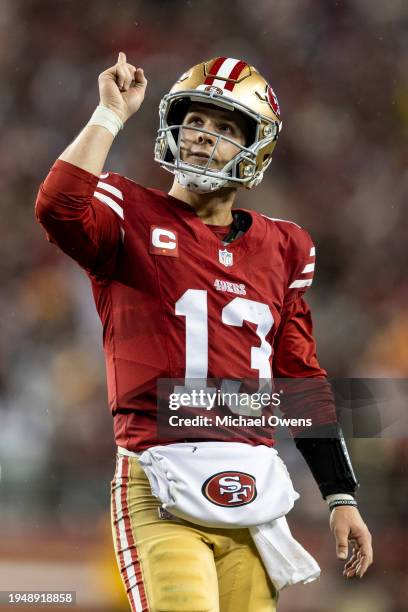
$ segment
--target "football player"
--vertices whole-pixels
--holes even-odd
[[[315,248],[308,234],[296,224],[234,207],[239,187],[257,187],[269,165],[282,125],[277,97],[267,81],[247,62],[223,56],[198,64],[183,74],[160,103],[160,123],[155,148],[155,160],[175,176],[169,194],[145,187],[115,173],[101,173],[115,136],[141,107],[147,84],[143,70],[129,63],[121,51],[116,64],[99,75],[100,103],[87,125],[57,160],[40,188],[35,211],[50,240],[83,267],[91,281],[96,307],[102,322],[109,398],[118,450],[116,474],[112,482],[112,520],[116,554],[132,611],[174,611],[268,612],[276,609],[277,594],[247,528],[206,528],[163,512],[138,461],[139,453],[163,443],[156,426],[157,380],[163,378],[270,379],[275,377],[324,381],[291,407],[291,415],[311,417],[316,437],[307,437],[295,428],[295,440],[328,504],[338,559],[345,559],[344,576],[362,578],[372,561],[371,536],[359,513],[354,495],[357,485],[342,436],[337,427],[333,399],[316,356],[310,310],[303,296],[313,279]],[[264,431],[257,444],[273,446],[270,432]],[[243,429],[239,441],[254,445]]]

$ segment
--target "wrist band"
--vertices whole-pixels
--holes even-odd
[[[115,112],[108,108],[102,105],[98,105],[90,119],[87,125],[97,125],[101,126],[105,128],[115,137],[120,130],[123,129],[124,125],[121,119]]]
[[[354,495],[343,493],[337,494],[331,494],[326,497],[326,501],[328,505],[330,510],[336,507],[341,506],[348,506],[357,507],[357,502],[353,496]]]
[[[336,507],[341,506],[346,506],[357,507],[358,504],[357,504],[356,500],[339,500],[330,504],[329,503],[329,507],[330,511]]]

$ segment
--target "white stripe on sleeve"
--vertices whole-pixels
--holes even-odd
[[[108,183],[102,182],[104,181],[99,181],[97,185],[97,188],[102,189],[114,195],[120,199],[123,200],[123,194],[120,190],[113,186]]]
[[[305,266],[303,270],[302,269],[302,274],[313,272],[315,268],[315,263],[310,263],[306,265]]]
[[[298,279],[293,282],[292,283],[289,287],[289,289],[294,288],[298,288],[310,286],[312,283],[312,279],[302,280]]]
[[[94,192],[94,197],[95,197],[103,203],[107,205],[114,210],[115,213],[123,219],[124,219],[124,215],[123,208],[116,202],[110,197],[97,191]]]

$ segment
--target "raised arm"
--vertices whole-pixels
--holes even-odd
[[[61,155],[40,187],[36,204],[36,217],[47,232],[48,239],[58,245],[60,249],[78,262],[89,274],[98,279],[109,277],[115,266],[115,262],[121,235],[118,216],[105,204],[99,201],[94,195],[104,163],[117,132],[132,115],[139,109],[144,97],[147,82],[141,69],[127,63],[125,53],[119,53],[118,63],[99,75],[100,103],[87,125]]]
[[[100,74],[98,80],[99,84],[100,104],[91,121],[65,150],[59,158],[97,176],[101,173],[115,136],[108,128],[98,124],[98,112],[100,117],[99,121],[109,123],[109,113],[103,120],[103,107],[115,113],[119,120],[116,125],[122,127],[125,123],[140,107],[144,98],[147,82],[142,68],[136,68],[131,64],[127,63],[125,54],[120,51],[117,63]],[[115,117],[112,117],[112,125],[115,125]]]

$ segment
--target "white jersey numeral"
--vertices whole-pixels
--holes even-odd
[[[266,336],[272,328],[274,321],[269,307],[265,304],[240,297],[236,297],[222,309],[222,323],[233,326],[242,327],[245,320],[257,325],[256,333],[261,342],[260,347],[251,347],[251,368],[259,371],[259,378],[271,379],[271,369],[269,359],[272,350],[270,345],[266,340]]]
[[[184,316],[186,320],[186,345],[185,352],[186,356],[185,379],[200,379],[204,381],[208,374],[208,303],[206,290],[188,289],[175,304],[175,311],[176,315]],[[225,305],[222,310],[221,319],[224,324],[239,327],[243,326],[244,320],[256,325],[256,333],[260,340],[260,345],[251,347],[250,362],[251,369],[258,370],[258,377],[264,380],[263,391],[271,388],[268,384],[266,388],[264,384],[271,380],[271,370],[270,359],[272,348],[266,337],[272,328],[274,320],[271,312],[267,304],[236,296],[232,301]],[[224,380],[222,384],[222,390],[232,392],[237,390],[235,381]],[[229,406],[234,412],[238,412],[237,407]]]
[[[202,379],[207,377],[208,367],[208,325],[207,290],[200,290],[188,289],[175,304],[175,311],[176,315],[186,316],[186,361],[185,378],[190,379],[195,378]]]

